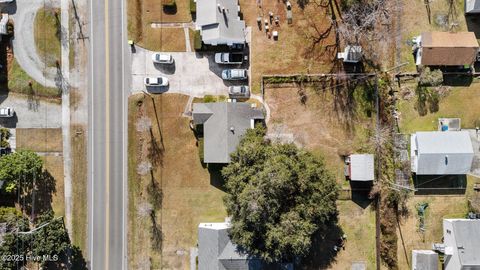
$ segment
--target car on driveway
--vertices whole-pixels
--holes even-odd
[[[4,117],[5,118],[9,117],[13,117],[15,113],[15,111],[11,108],[9,107],[5,107],[7,108],[0,108],[0,117]]]
[[[226,69],[222,71],[222,79],[227,80],[244,80],[248,78],[248,73],[246,69]]]
[[[167,78],[163,77],[146,77],[144,80],[145,87],[146,86],[168,86],[169,84],[169,82]]]
[[[152,56],[152,60],[154,63],[161,64],[173,64],[174,60],[171,54],[161,53],[153,53]]]
[[[249,88],[248,86],[243,85],[241,86],[230,86],[228,90],[229,96],[229,97],[234,98],[249,98],[250,95]]]
[[[246,57],[246,56],[243,55],[243,53],[233,53],[225,52],[223,53],[216,53],[214,57],[215,59],[215,63],[220,64],[242,64],[242,63]]]

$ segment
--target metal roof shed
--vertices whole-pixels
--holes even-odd
[[[443,132],[435,131],[433,132],[418,132],[411,135],[411,163],[412,171],[418,175],[461,175],[466,174],[470,171],[474,154],[471,140],[467,131],[459,131]]]
[[[348,159],[348,176],[351,181],[374,181],[374,156],[371,154],[351,154]]]
[[[438,265],[439,261],[438,254],[435,252],[431,250],[412,250],[412,270],[438,270]]]

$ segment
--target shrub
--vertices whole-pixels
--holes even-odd
[[[212,103],[216,101],[216,98],[214,96],[210,95],[205,95],[203,99],[203,102],[206,103]]]
[[[164,7],[168,7],[171,8],[176,7],[176,1],[174,0],[162,0],[162,4]]]
[[[204,139],[203,137],[198,139],[198,150],[199,158],[202,164],[204,163]]]
[[[190,0],[190,12],[192,13],[196,13],[196,2],[194,0]]]
[[[438,70],[435,70],[431,71],[429,67],[427,67],[420,73],[419,80],[419,84],[422,86],[438,86],[442,84],[443,82],[443,75],[441,71],[437,69]]]
[[[197,51],[202,49],[202,39],[201,34],[199,30],[195,30],[197,31],[194,31],[194,49]]]

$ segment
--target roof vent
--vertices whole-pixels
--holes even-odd
[[[230,129],[231,132],[234,133],[235,133],[235,129],[234,126],[231,126]]]
[[[445,158],[445,165],[448,165],[448,155],[446,155]]]

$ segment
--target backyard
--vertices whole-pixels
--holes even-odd
[[[420,131],[437,130],[438,118],[447,117],[461,118],[462,128],[468,128],[473,129],[480,125],[480,100],[480,81],[475,79],[471,85],[467,87],[460,86],[458,87],[448,87],[449,90],[444,98],[440,98],[438,105],[438,110],[429,110],[426,115],[421,115],[416,108],[416,97],[414,93],[416,83],[405,84],[404,89],[409,87],[411,93],[408,98],[404,98],[399,101],[397,106],[400,113],[399,118],[399,124],[401,132],[406,133],[412,133],[416,131]]]
[[[260,93],[260,80],[262,75],[269,74],[314,73],[327,73],[333,69],[332,60],[336,57],[335,34],[331,26],[329,11],[330,7],[321,7],[313,2],[308,3],[302,8],[298,6],[297,1],[292,1],[293,20],[291,25],[287,23],[286,12],[286,5],[281,1],[269,0],[261,1],[261,8],[258,7],[256,1],[250,1],[240,0],[242,14],[247,26],[251,26],[251,45],[252,89],[254,93]],[[257,17],[261,16],[263,20],[268,18],[268,11],[273,11],[274,16],[279,16],[279,25],[271,25],[270,31],[278,31],[279,35],[278,40],[268,38],[263,25],[260,29],[257,25]]]
[[[368,88],[359,87],[348,94],[344,88],[336,89],[331,85],[323,88],[316,86],[299,87],[293,84],[284,84],[276,86],[269,86],[265,88],[265,99],[271,111],[271,116],[268,124],[268,134],[272,137],[278,137],[284,141],[291,141],[323,156],[329,168],[334,173],[340,184],[346,184],[344,174],[344,164],[343,157],[352,153],[372,153],[372,149],[368,142],[375,125],[372,117],[367,117],[374,114],[372,104],[369,100]],[[303,104],[300,99],[299,91],[304,91],[307,101]],[[341,82],[335,83],[341,86]]]
[[[222,222],[226,215],[222,200],[223,192],[211,185],[211,177],[208,171],[200,162],[195,137],[188,124],[189,120],[181,115],[188,100],[187,96],[172,94],[159,95],[151,97],[140,94],[129,97],[129,153],[129,193],[129,247],[130,253],[129,264],[132,269],[190,269],[190,248],[196,247],[197,229],[199,222]]]

